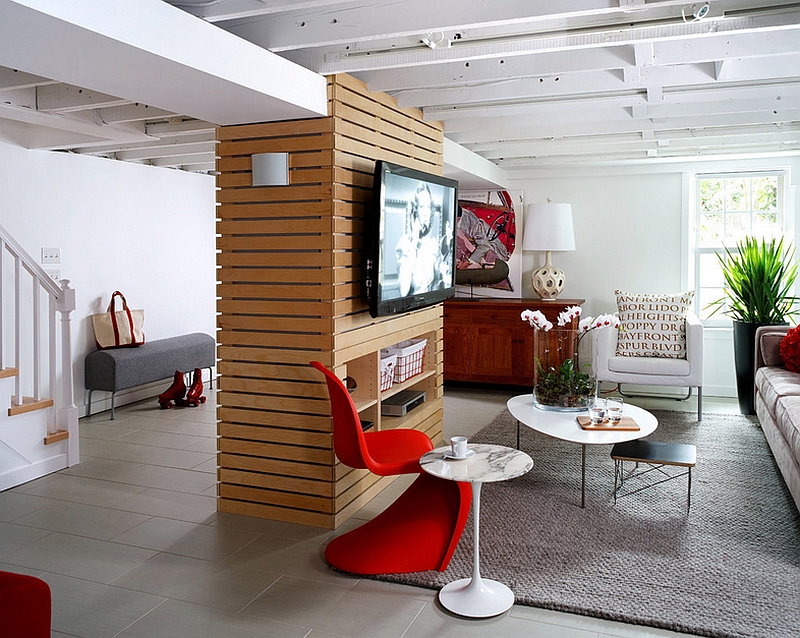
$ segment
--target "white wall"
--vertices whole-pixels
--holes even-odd
[[[660,164],[651,167],[631,166],[610,166],[605,168],[540,171],[509,181],[509,188],[522,190],[525,205],[545,201],[566,202],[572,205],[576,239],[576,251],[552,253],[553,263],[565,272],[566,282],[563,297],[585,298],[584,312],[592,315],[616,310],[614,291],[619,289],[631,292],[680,292],[693,289],[693,281],[689,283],[685,240],[685,198],[683,190],[683,176],[688,171],[752,170],[758,168],[790,168],[793,183],[800,181],[800,159],[792,157],[769,160],[753,160]],[[705,330],[704,393],[713,396],[736,396],[731,329]],[[522,297],[536,297],[530,282],[530,272],[544,263],[544,254],[525,252],[522,263]],[[790,185],[789,203],[799,223],[798,198],[794,196],[795,186]],[[800,246],[796,224],[793,239],[795,247]]]
[[[215,334],[215,188],[214,177],[65,153],[33,151],[0,143],[0,222],[38,263],[42,247],[61,247],[61,264],[44,268],[58,268],[76,291],[77,309],[72,315],[73,362],[76,404],[84,405],[83,360],[86,354],[96,349],[89,315],[104,310],[114,289],[122,290],[131,306],[146,309],[145,330],[148,341],[195,331]]]

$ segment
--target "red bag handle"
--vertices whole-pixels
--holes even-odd
[[[124,296],[120,291],[115,291],[111,297],[107,312],[111,315],[111,319],[115,337],[115,344],[119,347],[120,341],[119,328],[114,310],[116,297],[119,296],[122,301],[122,306],[127,316],[131,338],[131,342],[135,342],[134,331],[134,324],[133,319]]]

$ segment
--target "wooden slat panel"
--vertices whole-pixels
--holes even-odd
[[[372,213],[374,160],[384,159],[441,174],[442,126],[424,122],[419,111],[398,108],[393,97],[368,94],[362,82],[346,76],[329,79],[331,117],[308,121],[226,127],[220,130],[218,196],[218,348],[220,380],[218,395],[220,510],[330,527],[342,524],[392,480],[342,466],[332,451],[330,406],[322,376],[307,363],[318,359],[339,374],[362,372],[373,380],[358,386],[372,402],[363,414],[376,421],[376,427],[412,427],[440,439],[442,416],[441,381],[441,308],[372,320],[361,297],[361,240],[364,218]],[[381,421],[377,399],[377,349],[425,333],[429,338],[425,367],[433,371],[406,386],[424,388],[430,399],[404,418]],[[283,187],[251,187],[251,153],[288,150],[291,185]]]
[[[223,438],[219,440],[219,451],[228,454],[237,454],[266,457],[281,460],[296,461],[324,465],[332,465],[335,458],[332,450],[322,450],[315,448],[274,444],[262,442]]]
[[[322,433],[283,428],[222,423],[219,429],[219,435],[227,438],[242,439],[265,442],[296,445],[321,448],[328,450],[332,449],[332,435]]]
[[[251,455],[240,455],[223,452],[218,455],[218,463],[221,469],[226,468],[260,472],[270,474],[333,482],[339,478],[336,467],[330,464],[324,465],[305,463],[289,460],[284,460],[272,458],[263,458]],[[345,476],[343,471],[340,476]]]
[[[224,483],[265,488],[284,491],[299,492],[330,499],[335,496],[334,483],[318,481],[245,471],[222,468],[219,473],[219,480]]]
[[[224,283],[249,283],[258,282],[268,284],[291,282],[292,283],[312,283],[329,284],[335,281],[343,281],[338,275],[344,275],[345,269],[339,269],[335,270],[318,268],[308,268],[304,269],[298,268],[284,269],[276,267],[268,268],[249,267],[245,268],[219,268],[216,272],[217,281]],[[360,269],[350,269],[351,276],[350,280],[357,280]]]
[[[232,141],[244,139],[251,139],[308,135],[330,131],[332,125],[330,117],[314,118],[275,122],[248,124],[225,126],[217,129],[217,140],[222,141]]]
[[[321,348],[317,351],[305,350],[292,350],[281,348],[234,346],[220,345],[218,349],[218,356],[221,360],[280,363],[293,363],[306,365],[312,360],[318,360],[327,365],[332,365],[332,354],[328,348]]]
[[[281,202],[317,200],[328,200],[331,196],[331,183],[322,184],[294,186],[265,186],[229,189],[217,191],[217,202],[223,204],[227,203],[270,202]]]
[[[224,498],[219,498],[218,503],[218,511],[273,520],[326,528],[334,528],[338,519],[334,516],[290,508],[279,507]]]
[[[288,381],[284,379],[273,380],[269,379],[257,379],[221,377],[218,386],[220,390],[225,391],[276,396],[281,396],[313,398],[322,399],[327,401],[329,395],[325,384],[316,383]]]
[[[226,407],[220,407],[218,411],[219,418],[222,422],[219,426],[220,430],[224,425],[247,424],[258,426],[269,426],[277,428],[288,428],[327,433],[332,432],[332,421],[329,412],[319,415],[304,414]]]
[[[217,147],[217,154],[221,157],[241,155],[250,155],[258,153],[285,152],[290,153],[332,148],[332,133],[326,132],[307,136],[287,137],[279,137],[259,139],[243,139],[235,141],[224,141],[219,143]]]
[[[330,406],[328,401],[302,397],[290,397],[272,396],[234,392],[218,392],[219,400],[225,406],[248,408],[259,408],[276,411],[286,411],[307,414],[330,415]]]
[[[332,209],[330,201],[295,201],[287,202],[250,204],[234,203],[227,204],[223,203],[216,208],[217,217],[224,220],[255,218],[266,219],[277,217],[283,218],[292,217],[300,217],[329,216]]]

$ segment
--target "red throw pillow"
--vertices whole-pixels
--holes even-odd
[[[785,368],[792,372],[800,372],[800,325],[788,330],[786,335],[779,344],[780,352]]]

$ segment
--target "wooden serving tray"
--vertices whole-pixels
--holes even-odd
[[[640,427],[633,418],[624,415],[618,424],[612,424],[607,420],[599,424],[592,424],[589,416],[577,416],[576,419],[581,428],[588,431],[594,430],[599,431],[639,431]]]

